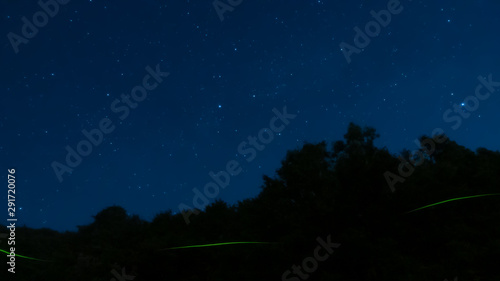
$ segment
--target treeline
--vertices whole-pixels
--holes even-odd
[[[137,216],[128,216],[123,207],[113,206],[105,209],[96,215],[92,224],[78,227],[78,232],[61,233],[47,229],[36,230],[24,227],[16,229],[17,252],[22,255],[52,261],[44,262],[17,258],[16,280],[74,280],[99,281],[120,280],[148,281],[171,280],[330,280],[439,281],[455,279],[477,281],[500,280],[500,269],[497,265],[500,255],[500,196],[489,196],[453,201],[409,213],[413,209],[444,200],[472,195],[500,193],[500,153],[481,148],[474,152],[448,139],[438,144],[431,155],[427,154],[411,174],[392,191],[384,175],[388,170],[396,174],[401,160],[384,148],[376,148],[373,143],[378,136],[373,128],[363,128],[351,123],[343,140],[332,143],[305,144],[300,150],[289,151],[273,177],[265,176],[261,193],[255,198],[243,200],[232,206],[218,200],[208,206],[186,224],[182,215],[167,211],[156,216],[152,222],[144,222]],[[273,244],[246,244],[166,250],[171,247],[233,241],[259,241]],[[317,246],[328,238],[340,245],[332,252]],[[407,160],[415,156],[404,150],[402,154]],[[1,241],[1,249],[8,250],[7,241]],[[6,267],[6,257],[2,254],[0,261]]]

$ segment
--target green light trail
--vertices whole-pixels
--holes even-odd
[[[15,255],[16,257],[20,257],[22,258],[34,260],[40,261],[51,262],[49,261],[40,259],[29,257],[16,254]],[[6,253],[6,254],[10,254],[10,253],[4,250],[0,249],[0,251]]]
[[[242,244],[275,244],[275,242],[221,242],[223,243],[202,244],[173,247],[157,250],[159,251],[179,249],[192,248],[208,247],[217,246],[229,245]],[[469,196],[453,198],[424,206],[407,212],[405,214],[420,210],[441,204],[449,202],[458,200],[474,198],[488,196],[496,196],[500,195],[500,193],[495,193],[491,194],[484,194]],[[38,261],[51,262],[51,261],[34,258],[15,254],[16,257]],[[7,254],[11,254],[9,252],[4,250],[0,249],[0,251]]]
[[[465,199],[474,198],[478,197],[491,196],[500,195],[500,193],[495,193],[491,194],[483,194],[470,196],[460,197],[450,199],[442,201],[428,205],[412,210],[405,213],[405,214],[419,210],[433,206],[441,204],[448,202]]]
[[[159,250],[170,250],[174,249],[193,248],[204,247],[219,246],[223,245],[242,244],[274,244],[271,242],[226,242],[222,243],[205,244],[195,245],[191,245],[185,246],[173,247]]]

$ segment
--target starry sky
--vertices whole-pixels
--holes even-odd
[[[263,175],[273,176],[288,150],[300,148],[305,142],[334,141],[342,139],[350,122],[375,128],[381,136],[374,144],[397,154],[404,148],[415,149],[414,139],[441,127],[452,140],[473,150],[479,147],[500,150],[500,134],[498,128],[500,96],[492,86],[500,80],[500,41],[495,31],[500,24],[500,1],[394,1],[248,1],[244,0],[218,1],[110,1],[44,0],[37,1],[1,1],[0,6],[0,29],[3,36],[0,53],[0,161],[3,190],[7,190],[7,169],[16,168],[16,206],[18,225],[74,231],[77,225],[91,224],[94,215],[108,206],[118,205],[148,221],[156,215],[169,209],[176,213],[181,203],[193,207],[194,188],[200,190],[212,180],[209,174],[225,170],[228,163],[238,163],[241,170],[210,202],[220,199],[232,204],[259,194]],[[67,163],[68,146],[74,153],[82,140],[80,162],[70,157],[71,167]],[[0,192],[0,207],[5,208],[0,223],[6,225],[7,192]],[[239,152],[251,148],[251,138],[258,141],[253,154]],[[482,99],[473,98],[478,87]],[[290,118],[282,120],[285,110]],[[486,83],[493,89],[490,96]]]

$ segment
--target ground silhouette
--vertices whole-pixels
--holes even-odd
[[[257,197],[241,201],[233,206],[217,199],[198,215],[191,217],[191,223],[187,226],[181,214],[174,214],[169,210],[157,215],[152,222],[143,221],[137,216],[129,216],[121,206],[111,206],[98,213],[91,224],[79,227],[78,231],[61,233],[47,229],[36,230],[25,227],[16,228],[19,254],[52,261],[48,263],[17,258],[18,272],[15,280],[83,280],[90,281],[119,279],[116,274],[123,280],[174,280],[356,280],[412,281],[453,279],[456,275],[461,280],[500,280],[500,271],[497,266],[500,253],[500,197],[494,196],[455,201],[406,214],[410,210],[429,204],[456,197],[490,193],[500,193],[500,153],[481,148],[474,152],[442,136],[446,141],[437,143],[433,154],[427,154],[429,147],[422,147],[422,161],[404,181],[396,183],[393,193],[384,174],[389,171],[397,175],[401,159],[389,153],[387,149],[374,147],[374,140],[379,136],[373,128],[363,128],[351,123],[343,140],[332,143],[305,144],[302,148],[287,153],[274,177],[265,176],[261,192]],[[340,246],[310,272],[304,271],[303,262],[307,257],[312,257],[320,239],[326,240],[328,236]],[[232,241],[266,241],[274,244],[253,244],[170,250],[163,250],[170,247]],[[416,154],[405,150],[401,155],[407,160],[416,160]],[[0,260],[4,265],[7,259],[3,254]],[[421,142],[432,138],[422,135]],[[4,240],[1,248],[8,249]]]

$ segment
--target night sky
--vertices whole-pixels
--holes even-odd
[[[0,207],[4,209],[0,224],[7,225],[7,169],[16,168],[16,202],[18,225],[66,231],[93,222],[92,216],[108,206],[118,205],[148,221],[156,215],[169,209],[178,214],[180,203],[193,208],[194,188],[203,192],[204,185],[213,181],[210,172],[217,173],[235,162],[242,171],[230,177],[230,183],[209,201],[220,199],[232,204],[259,194],[263,175],[273,176],[288,150],[301,148],[305,142],[334,141],[342,139],[349,123],[374,127],[381,136],[374,144],[397,155],[403,148],[416,149],[415,139],[422,135],[431,135],[435,128],[442,128],[451,139],[473,150],[479,147],[500,150],[499,105],[500,57],[500,42],[495,29],[500,26],[499,1],[488,1],[267,1],[113,1],[41,0],[42,7],[35,1],[4,1],[0,4],[1,32],[4,36],[0,56],[2,71],[0,78],[0,156],[2,187]],[[72,168],[67,162],[68,149],[77,153],[80,142],[81,161],[70,157]],[[386,167],[395,172],[397,167]]]

